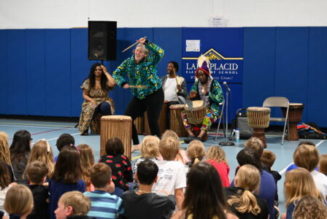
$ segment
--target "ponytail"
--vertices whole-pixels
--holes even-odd
[[[227,201],[227,203],[231,206],[235,205],[234,206],[237,211],[241,213],[250,213],[254,215],[258,215],[261,211],[260,206],[259,206],[256,198],[253,193],[248,190],[244,190],[242,194],[239,196],[231,196]]]

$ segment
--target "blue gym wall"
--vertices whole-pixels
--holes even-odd
[[[88,73],[90,66],[94,61],[87,60],[87,29],[80,29],[36,29],[14,30],[0,30],[0,115],[24,115],[78,117],[82,100],[80,86]],[[231,95],[231,102],[230,117],[234,117],[236,108],[251,106],[260,106],[265,98],[269,96],[287,96],[291,102],[300,102],[305,104],[303,121],[316,122],[319,126],[327,127],[327,102],[324,96],[327,92],[327,79],[326,68],[324,64],[327,59],[327,27],[252,27],[244,29],[244,47],[243,80],[241,84],[233,85],[240,95]],[[182,34],[183,28],[118,28],[118,35],[117,54],[118,60],[105,62],[111,72],[120,64],[122,60],[130,56],[131,52],[121,53],[123,49],[140,37],[145,36],[165,49],[165,56],[158,66],[161,77],[166,73],[166,63],[171,60],[177,60],[181,65],[182,51]],[[116,102],[117,114],[122,114],[131,96],[129,92],[120,88],[115,88],[110,95]]]

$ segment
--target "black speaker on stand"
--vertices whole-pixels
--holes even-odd
[[[89,21],[88,24],[88,60],[116,60],[116,45],[117,25],[117,21]]]

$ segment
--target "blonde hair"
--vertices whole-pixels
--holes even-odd
[[[319,171],[324,174],[327,175],[327,154],[323,154],[320,156],[319,163]]]
[[[176,138],[171,137],[167,137],[167,138],[161,140],[159,144],[159,149],[160,153],[162,156],[164,160],[175,160],[176,156],[177,155],[179,150],[180,142],[175,139]]]
[[[264,148],[264,144],[262,140],[256,137],[251,137],[251,138],[247,140],[244,144],[244,146],[248,148],[252,148],[254,150],[258,152],[259,156],[261,156],[263,152]]]
[[[237,172],[235,179],[235,186],[240,187],[244,189],[243,193],[239,196],[231,196],[227,201],[227,203],[231,206],[235,204],[237,204],[236,205],[235,209],[239,212],[244,213],[251,213],[255,215],[258,215],[261,211],[260,206],[259,206],[256,198],[252,192],[257,190],[260,184],[261,179],[259,170],[255,167],[254,166],[249,164],[244,164],[246,165],[241,166]]]
[[[144,44],[140,43],[138,43],[136,47],[135,48],[135,49],[139,47],[140,49],[141,47],[143,51],[146,56],[149,54],[149,50],[146,48]]]
[[[48,168],[48,172],[47,176],[50,178],[54,170],[54,166],[55,166],[53,158],[53,153],[50,144],[45,140],[38,140],[33,146],[29,157],[28,164],[29,164],[34,161],[40,161],[44,163],[47,167]]]
[[[91,203],[89,199],[80,192],[78,191],[70,191],[72,192],[67,192],[63,194],[60,198],[58,204],[59,202],[61,203],[66,207],[71,206],[72,208],[73,213],[69,216],[82,216],[87,214],[91,207]]]
[[[319,162],[319,153],[315,146],[314,146],[307,144],[302,144],[298,146],[294,152],[293,157],[294,162],[297,166],[302,167],[310,171],[310,172],[316,168]]]
[[[143,158],[156,158],[158,155],[159,157],[159,147],[160,139],[156,136],[145,136],[141,144],[141,154]]]
[[[180,140],[178,135],[175,131],[168,129],[170,130],[167,130],[162,134],[161,139],[167,138],[168,137],[172,137],[179,141]]]
[[[9,165],[11,165],[10,153],[8,139],[8,135],[4,132],[0,132],[0,160],[1,160],[8,164]]]
[[[261,162],[267,167],[270,169],[273,165],[276,159],[276,156],[272,151],[268,150],[264,150],[260,158]]]
[[[205,155],[205,148],[203,142],[202,142],[198,140],[194,140],[190,142],[188,147],[187,150],[187,154],[191,161],[192,165],[197,163],[201,161]]]
[[[7,213],[12,214],[20,215],[20,216],[28,214],[32,211],[34,203],[33,202],[33,196],[31,191],[27,186],[20,184],[16,184],[12,186],[11,186],[7,192],[6,195],[4,203],[4,208]]]
[[[226,156],[224,151],[221,147],[217,146],[213,146],[209,147],[209,148],[206,153],[206,159],[209,160],[214,160],[218,162],[223,162],[227,163]]]
[[[303,197],[307,195],[317,198],[321,200],[322,198],[320,193],[317,189],[313,179],[309,171],[303,168],[298,168],[287,172],[285,178],[284,184],[284,188],[285,200],[286,206],[295,201],[299,200]]]
[[[89,145],[85,144],[81,144],[77,146],[77,150],[79,151],[80,155],[80,160],[82,172],[82,176],[81,177],[88,187],[89,184],[90,186],[91,181],[90,176],[90,172],[95,162],[92,148]]]
[[[318,199],[311,196],[305,196],[296,205],[292,216],[293,216],[294,219],[326,219],[327,217],[327,209],[323,202]]]

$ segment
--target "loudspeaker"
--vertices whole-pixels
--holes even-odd
[[[115,60],[116,58],[116,38],[117,22],[115,21],[89,21],[88,24],[88,59],[91,60]]]

